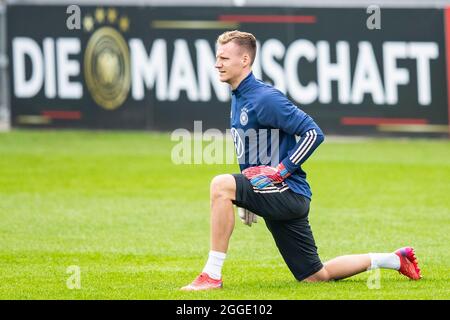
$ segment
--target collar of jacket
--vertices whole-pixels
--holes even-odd
[[[256,79],[252,72],[250,72],[241,82],[235,90],[232,90],[232,94],[239,96],[249,89],[254,81],[256,81]]]

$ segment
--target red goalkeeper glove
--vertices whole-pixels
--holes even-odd
[[[268,166],[260,166],[250,167],[242,171],[242,173],[250,182],[254,186],[259,189],[262,189],[268,186],[280,183],[290,175],[288,171],[282,163],[281,163],[275,168]]]

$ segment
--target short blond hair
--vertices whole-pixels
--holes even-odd
[[[247,32],[243,32],[236,30],[232,31],[227,31],[221,34],[217,39],[217,44],[223,45],[233,41],[238,45],[244,48],[250,54],[251,64],[252,65],[255,59],[256,55],[256,39],[254,35]]]

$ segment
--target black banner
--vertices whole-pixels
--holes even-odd
[[[237,29],[253,33],[258,40],[258,55],[253,67],[255,75],[286,93],[293,102],[314,118],[326,134],[382,135],[403,134],[411,135],[426,134],[449,135],[449,113],[447,93],[445,9],[380,9],[378,13],[367,13],[365,8],[316,8],[134,7],[81,6],[79,28],[69,28],[75,17],[63,6],[32,6],[10,5],[8,9],[8,53],[10,57],[12,121],[14,126],[148,129],[155,130],[193,129],[194,120],[202,120],[204,129],[213,128],[226,129],[229,125],[230,94],[228,85],[220,83],[214,67],[216,37],[225,31]]]
[[[50,315],[48,310],[56,310],[60,307],[62,311],[70,309],[72,314],[76,316],[83,316],[88,312],[96,316],[112,315],[122,317],[139,316],[143,314],[161,315],[173,319],[278,319],[282,317],[288,317],[301,311],[321,308],[319,314],[333,317],[346,316],[358,308],[374,310],[375,315],[381,315],[390,306],[389,313],[400,316],[412,316],[421,310],[426,310],[443,308],[449,303],[445,301],[417,300],[252,300],[139,300],[135,301],[125,300],[97,300],[93,301],[79,300],[50,300],[42,301],[30,300],[28,301],[1,301],[0,304],[3,310],[10,310],[16,314],[26,313],[24,310],[32,310],[34,314]]]

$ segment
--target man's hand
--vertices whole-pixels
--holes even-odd
[[[242,173],[250,182],[254,186],[259,189],[265,188],[265,187],[276,184],[281,182],[290,175],[290,174],[282,163],[281,163],[275,168],[268,166],[260,166],[250,167],[242,171]]]
[[[250,227],[251,227],[252,223],[257,223],[257,215],[254,213],[246,209],[239,207],[237,207],[238,211],[238,214],[242,222]]]

